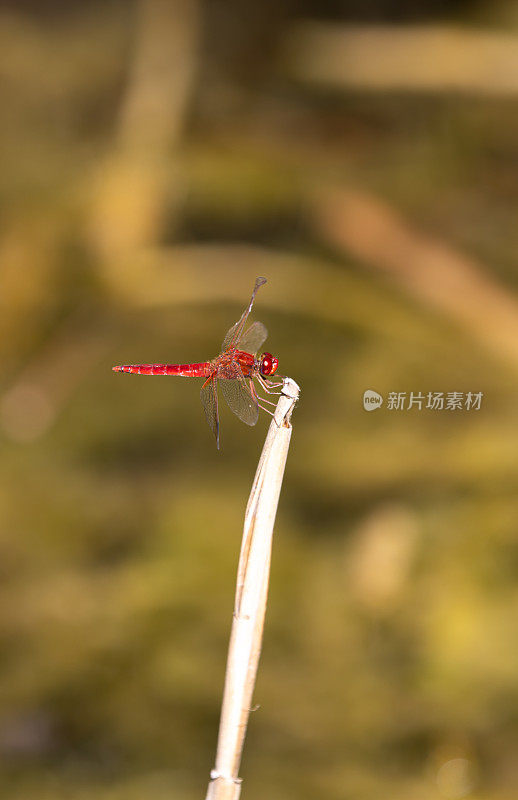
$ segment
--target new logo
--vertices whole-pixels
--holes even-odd
[[[383,401],[383,397],[378,393],[373,390],[366,390],[363,395],[363,406],[366,411],[372,411],[377,409],[382,406]]]

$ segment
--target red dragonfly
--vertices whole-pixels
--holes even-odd
[[[278,367],[278,359],[268,352],[256,355],[267,336],[267,330],[261,322],[254,322],[245,330],[245,324],[252,308],[257,290],[267,282],[264,277],[257,277],[250,301],[239,320],[230,329],[225,336],[220,354],[214,360],[189,364],[142,364],[113,366],[113,371],[150,375],[169,375],[206,378],[201,389],[201,398],[207,420],[216,438],[216,442],[219,450],[218,380],[224,398],[232,411],[244,422],[249,425],[256,425],[259,409],[272,413],[264,404],[276,405],[270,401],[257,395],[255,379],[267,394],[279,394],[275,390],[282,386],[282,381],[271,380]]]

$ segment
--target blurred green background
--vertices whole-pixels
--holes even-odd
[[[370,0],[286,2],[160,0],[84,2],[1,0],[0,21],[2,124],[0,128],[0,511],[0,795],[14,800],[203,798],[214,756],[242,520],[268,418],[251,430],[222,408],[222,450],[217,452],[199,403],[199,381],[115,375],[112,364],[203,360],[216,355],[224,334],[242,312],[257,274],[268,277],[253,312],[271,331],[267,345],[302,388],[276,528],[264,648],[242,768],[243,798],[353,800],[514,799],[518,796],[518,544],[518,310],[516,262],[518,239],[518,14],[514,2]],[[367,388],[381,392],[484,392],[480,411],[363,410],[361,397]]]

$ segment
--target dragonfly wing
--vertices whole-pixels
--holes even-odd
[[[217,379],[213,377],[204,383],[201,389],[200,395],[207,421],[215,436],[218,450],[219,448],[219,421],[218,406],[217,383]]]
[[[252,354],[257,353],[266,339],[268,334],[267,330],[261,322],[256,321],[248,328],[242,336],[239,345],[239,349]]]
[[[221,392],[232,412],[237,415],[239,419],[251,426],[255,425],[258,419],[258,404],[245,378],[242,374],[234,379],[222,379],[220,382]]]
[[[263,277],[256,278],[256,279],[250,302],[237,323],[230,328],[226,335],[222,345],[222,351],[226,350],[232,347],[237,347],[243,331],[246,320],[252,308],[255,297],[258,290],[267,280]]]

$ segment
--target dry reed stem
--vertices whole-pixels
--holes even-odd
[[[164,220],[164,208],[168,207],[168,229],[170,229],[183,191],[183,168],[179,152],[199,61],[200,13],[198,0],[138,0],[135,9],[134,47],[128,70],[128,84],[119,110],[117,131],[106,159],[100,164],[89,192],[92,196],[89,210],[88,235],[102,270],[119,274],[122,281],[125,273],[130,273],[131,265],[128,255],[159,241]]]
[[[458,92],[513,97],[518,91],[518,38],[514,32],[441,25],[344,25],[304,22],[293,28],[285,44],[287,68],[291,75],[304,82],[346,90],[352,89],[383,91]]]
[[[516,367],[518,363],[518,300],[511,290],[494,278],[483,264],[437,237],[422,232],[388,204],[371,194],[344,187],[320,188],[314,197],[313,217],[315,226],[322,237],[345,255],[353,255],[391,277],[408,293],[422,303],[449,317],[484,348]]]
[[[268,589],[273,529],[291,435],[291,414],[299,395],[299,387],[292,379],[286,378],[264,445],[247,505],[238,571],[234,612],[228,656],[215,767],[212,771],[206,800],[238,800],[242,788],[238,773],[260,655]]]

